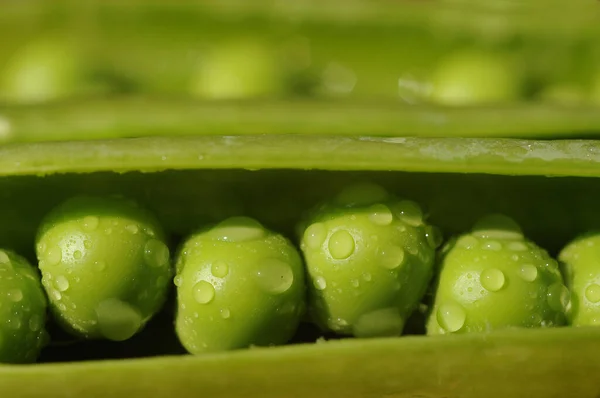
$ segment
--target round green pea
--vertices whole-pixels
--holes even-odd
[[[564,275],[566,283],[570,290],[572,297],[572,307],[569,316],[570,323],[575,326],[600,325],[600,233],[591,233],[577,238],[572,241],[563,248],[559,255],[559,259],[563,267]]]
[[[65,329],[75,335],[90,339],[126,340],[136,334],[161,307],[166,298],[172,275],[169,252],[164,233],[153,216],[134,202],[122,198],[76,197],[63,203],[51,211],[43,221],[38,233],[36,251],[42,276],[42,282],[49,298],[51,310]]]
[[[412,201],[397,199],[377,184],[356,184],[348,187],[331,200],[317,207],[301,227],[301,249],[304,255],[309,277],[309,311],[316,324],[323,329],[346,335],[360,337],[391,336],[401,334],[407,319],[420,302],[432,277],[435,251],[441,242],[441,236],[437,228],[427,224],[419,205]]]
[[[431,79],[431,99],[436,102],[449,105],[466,105],[503,102],[514,100],[519,98],[522,90],[521,81],[516,72],[502,56],[485,52],[469,51],[455,53],[442,60],[434,72]]]
[[[233,217],[189,237],[182,246],[176,264],[177,274],[174,279],[177,290],[178,308],[176,318],[176,331],[183,346],[192,354],[243,348],[253,345],[258,346],[285,344],[294,334],[305,307],[304,298],[305,293],[304,272],[300,255],[286,238],[265,228],[256,220],[244,217]]]
[[[432,335],[454,333],[484,332],[501,329],[517,327],[529,328],[559,326],[565,324],[570,298],[557,263],[547,252],[525,238],[518,224],[504,215],[494,214],[482,218],[477,222],[472,231],[452,240],[443,249],[434,302],[427,323],[427,334]]]
[[[10,250],[0,250],[0,362],[9,363],[26,363],[35,361],[41,350],[48,340],[48,336],[45,329],[46,318],[47,300],[35,268],[24,258]]]

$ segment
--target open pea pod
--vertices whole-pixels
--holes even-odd
[[[294,227],[303,212],[353,181],[376,181],[394,194],[423,203],[432,222],[448,236],[465,231],[483,214],[497,211],[513,217],[531,239],[555,255],[573,236],[600,224],[596,197],[600,192],[600,143],[593,140],[538,141],[509,139],[425,138],[301,135],[234,135],[226,136],[150,137],[82,142],[13,143],[0,146],[0,243],[32,258],[34,235],[43,216],[58,203],[77,194],[121,194],[137,200],[153,211],[173,242],[202,225],[235,215],[244,214],[289,237],[294,237]],[[93,342],[48,346],[36,365],[0,365],[0,390],[16,397],[35,397],[43,390],[46,396],[171,396],[324,397],[334,396],[437,397],[560,397],[569,395],[596,398],[600,389],[592,375],[600,371],[600,328],[564,328],[537,330],[519,330],[456,336],[411,336],[365,340],[349,339],[316,343],[310,332],[301,331],[289,346],[239,350],[226,353],[186,356],[174,341],[172,311],[167,307],[139,337],[123,343]]]

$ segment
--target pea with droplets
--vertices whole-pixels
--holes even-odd
[[[126,340],[142,329],[145,324],[161,307],[166,298],[172,273],[169,250],[165,243],[165,234],[153,216],[134,202],[122,198],[76,197],[59,205],[45,217],[38,232],[36,250],[43,285],[48,295],[52,312],[65,329],[75,335],[90,339]]]
[[[26,363],[35,361],[48,339],[45,329],[47,301],[45,296],[37,273],[32,265],[26,259],[11,251],[0,250],[0,363]]]
[[[176,263],[177,275],[174,279],[177,290],[178,308],[176,318],[176,331],[183,346],[192,354],[257,346],[275,345],[287,342],[294,334],[304,310],[304,271],[299,253],[286,238],[265,228],[256,220],[244,217],[233,217],[190,236],[181,247]]]
[[[340,334],[364,337],[398,335],[403,331],[405,322],[421,300],[432,277],[435,251],[441,242],[441,236],[438,229],[426,223],[420,206],[414,202],[395,198],[379,185],[369,184],[356,184],[348,187],[340,192],[335,199],[319,206],[300,227],[301,247],[308,271],[309,309],[311,316],[320,327]]]
[[[569,303],[569,293],[564,283],[557,262],[533,242],[525,238],[518,224],[510,218],[499,214],[493,214],[481,218],[470,232],[451,240],[442,251],[439,277],[436,287],[434,303],[427,322],[427,332],[431,335],[453,333],[483,332],[514,327],[525,327],[530,328],[560,326],[565,324]]]
[[[600,325],[600,233],[590,233],[578,237],[567,244],[559,254],[559,259],[563,267],[563,274],[572,296],[572,306],[569,318],[570,323],[575,326]]]

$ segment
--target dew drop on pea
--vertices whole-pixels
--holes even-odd
[[[59,264],[62,260],[62,254],[61,249],[57,247],[52,247],[54,248],[49,248],[46,252],[46,261],[49,266],[54,266]]]
[[[327,234],[327,230],[324,224],[320,223],[314,223],[307,228],[304,233],[304,241],[309,248],[313,249],[317,249],[322,245],[326,238]]]
[[[327,283],[324,277],[320,276],[319,276],[315,278],[315,282],[314,283],[315,287],[319,290],[323,290],[326,289],[327,285]]]
[[[84,230],[90,231],[93,231],[97,229],[99,225],[99,220],[97,217],[93,216],[88,216],[84,218],[82,223]]]
[[[480,276],[480,282],[483,287],[488,290],[494,292],[500,290],[504,286],[505,282],[505,277],[504,273],[500,270],[496,268],[488,268],[483,271]]]
[[[7,292],[7,295],[9,299],[9,300],[16,303],[22,301],[23,297],[23,293],[21,289],[12,289]]]
[[[500,242],[494,240],[490,240],[490,241],[485,242],[482,246],[483,249],[493,251],[500,251],[502,248],[502,246]]]
[[[567,288],[563,284],[559,283],[554,283],[548,288],[547,295],[547,301],[550,308],[556,311],[564,311],[568,304],[570,299],[570,294]]]
[[[135,307],[128,303],[118,299],[105,299],[97,305],[95,309],[98,327],[102,335],[109,340],[120,341],[126,340],[133,336],[138,331],[142,324],[142,317],[140,313]]]
[[[429,246],[433,249],[437,249],[442,243],[443,238],[440,229],[434,226],[427,226],[425,230],[425,235]]]
[[[329,240],[328,247],[330,253],[333,258],[340,260],[345,259],[352,255],[355,249],[355,242],[352,236],[348,231],[344,230],[338,230],[332,234]]]
[[[405,259],[405,254],[404,250],[400,247],[396,246],[392,246],[387,248],[381,252],[381,258],[380,262],[383,267],[389,269],[394,269],[400,266],[404,263]]]
[[[62,295],[61,292],[55,289],[51,289],[50,292],[49,291],[51,297],[55,300],[57,300],[57,301],[62,299]]]
[[[230,310],[226,308],[220,310],[221,316],[224,319],[229,319],[231,315]]]
[[[78,250],[75,250],[73,253],[73,258],[78,260],[82,258],[82,252]]]
[[[183,279],[181,275],[176,275],[173,280],[174,282],[175,286],[180,287],[182,284]]]
[[[29,329],[34,332],[36,332],[40,330],[42,326],[42,320],[40,316],[36,314],[33,314],[29,320]]]
[[[192,289],[193,296],[195,301],[200,304],[207,304],[211,302],[214,298],[215,292],[214,288],[212,284],[206,281],[200,281],[194,285]]]
[[[212,234],[219,240],[230,242],[245,242],[259,239],[264,237],[266,232],[262,225],[257,221],[251,218],[245,217],[232,217],[226,220],[225,220],[212,229]]]
[[[585,291],[585,297],[588,301],[592,303],[596,303],[600,302],[600,285],[593,283],[588,286]]]
[[[270,293],[279,294],[286,292],[292,286],[294,279],[293,271],[287,263],[278,259],[272,258],[263,260],[259,265],[256,272],[256,278],[259,286],[264,290]]]
[[[370,212],[369,216],[369,220],[373,223],[377,225],[383,226],[390,225],[393,220],[393,215],[390,209],[386,205],[382,204],[377,204],[370,207],[369,212]]]
[[[472,234],[477,237],[487,239],[522,239],[523,235],[521,229],[517,223],[509,217],[499,214],[490,214],[492,215],[485,216],[478,220],[472,230]]]
[[[106,266],[106,263],[103,261],[95,261],[93,265],[93,266],[95,270],[100,272],[105,270]]]
[[[370,282],[372,279],[372,275],[368,272],[364,272],[362,276],[363,278],[366,282]]]
[[[461,247],[469,250],[478,247],[479,243],[478,239],[470,235],[464,235],[457,241],[457,245]]]
[[[18,330],[21,328],[22,324],[21,320],[18,316],[14,316],[14,317],[8,319],[7,322],[7,327],[12,330]]]
[[[527,249],[527,247],[525,243],[524,242],[516,241],[514,242],[512,242],[508,243],[507,248],[512,251],[519,252],[526,251]]]
[[[519,269],[519,275],[524,281],[531,282],[535,281],[538,275],[538,271],[537,267],[532,264],[522,264]]]
[[[169,262],[169,250],[166,245],[162,242],[156,239],[151,239],[146,242],[144,249],[144,257],[147,264],[152,267],[160,267],[167,266]]]
[[[68,290],[69,286],[69,282],[66,277],[62,276],[64,275],[60,275],[56,277],[55,283],[58,290],[62,292]]]
[[[413,226],[419,226],[423,224],[423,216],[422,211],[419,205],[415,202],[407,200],[405,200],[398,203],[397,208],[398,214],[400,219],[407,224]]]
[[[125,228],[128,232],[134,235],[138,233],[139,232],[139,228],[138,225],[134,224],[127,224]]]
[[[350,282],[353,287],[358,288],[360,285],[360,283],[358,279],[352,279]]]
[[[466,320],[466,313],[464,309],[459,305],[454,303],[447,303],[440,306],[437,311],[436,316],[438,323],[445,331],[450,332],[455,332],[459,330],[463,327]]]
[[[223,278],[227,276],[229,271],[229,267],[226,262],[221,261],[217,261],[213,263],[211,267],[211,271],[212,275],[218,278]]]

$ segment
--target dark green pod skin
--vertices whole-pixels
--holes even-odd
[[[600,233],[591,233],[579,237],[570,242],[561,250],[559,257],[566,283],[570,290],[572,298],[572,307],[569,316],[570,324],[574,326],[587,326],[591,325],[600,326]]]
[[[513,220],[501,215],[492,215],[483,218],[478,222],[471,233],[464,234],[448,243],[444,248],[440,265],[440,272],[435,291],[435,298],[427,324],[427,334],[432,335],[454,333],[486,332],[509,328],[540,328],[564,325],[570,305],[569,292],[565,286],[557,263],[546,251],[524,237],[519,227]]]
[[[134,202],[120,198],[76,197],[65,202],[52,210],[43,221],[38,232],[36,250],[44,287],[48,295],[52,312],[62,326],[72,334],[89,339],[106,339],[120,341],[128,339],[138,332],[162,306],[166,298],[172,273],[168,248],[165,242],[165,234],[153,216]]]
[[[0,363],[27,363],[35,361],[41,350],[48,340],[48,336],[45,329],[46,318],[47,300],[41,285],[39,276],[35,269],[26,259],[11,251],[5,250],[0,250]]]
[[[420,207],[414,202],[396,199],[379,186],[370,184],[350,185],[334,199],[319,206],[300,228],[301,244],[309,276],[309,308],[312,318],[322,329],[345,335],[360,337],[391,336],[401,334],[406,320],[422,298],[432,277],[435,248],[440,244],[441,236],[437,230],[425,223]]]
[[[282,236],[265,228],[254,219],[243,217],[233,217],[191,236],[184,243],[179,253],[176,266],[177,274],[174,280],[177,287],[177,312],[175,325],[177,334],[183,346],[192,354],[239,349],[251,346],[263,346],[284,344],[293,336],[305,309],[305,289],[304,272],[300,255],[290,242]]]

